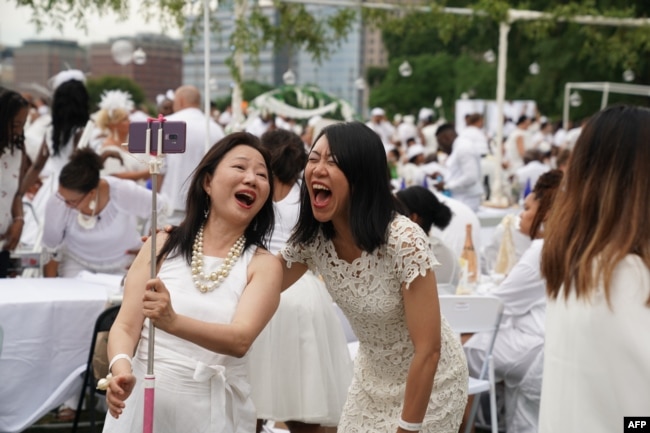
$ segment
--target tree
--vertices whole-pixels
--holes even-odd
[[[626,17],[645,17],[650,13],[650,2],[637,2],[632,6],[624,0],[593,1],[587,0],[572,2],[538,0],[526,3],[525,8],[548,12],[554,17],[550,20],[513,22],[509,36],[509,50],[506,99],[536,99],[543,113],[557,116],[561,113],[565,82],[573,81],[621,81],[623,71],[627,69],[634,71],[636,84],[650,84],[650,25],[642,28],[590,26],[567,22],[567,18],[579,15]],[[475,8],[477,14],[470,16],[445,15],[439,6],[433,5],[427,10],[407,11],[398,14],[373,11],[365,16],[383,28],[383,38],[390,55],[391,67],[395,68],[394,58],[413,60],[419,56],[447,53],[454,59],[466,58],[464,65],[441,77],[447,87],[456,92],[448,102],[457,99],[461,93],[473,90],[476,98],[491,99],[495,97],[495,81],[482,72],[489,64],[482,59],[487,50],[497,51],[498,23],[504,19],[507,10],[518,6],[518,2],[498,0],[482,0],[477,2],[463,1],[448,1],[446,6]],[[578,117],[585,117],[600,108],[600,94],[584,94],[582,106],[571,111]],[[373,89],[371,101],[377,93],[392,93],[395,100],[402,98],[402,93],[390,90],[396,84],[388,79]],[[618,95],[609,101],[648,104],[648,99]],[[422,93],[440,92],[432,81],[422,83]],[[480,77],[486,85],[472,86],[465,78]],[[541,67],[538,75],[531,75],[528,67],[534,62]],[[418,73],[414,65],[412,78]]]
[[[101,99],[102,93],[106,90],[122,90],[128,92],[130,95],[136,107],[145,102],[145,94],[141,87],[135,82],[129,78],[117,76],[104,76],[102,77],[88,79],[86,85],[90,100],[91,110],[94,111],[98,109],[97,106]]]

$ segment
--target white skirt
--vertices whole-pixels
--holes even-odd
[[[251,396],[257,410],[257,418],[278,421],[298,421],[326,426],[337,426],[353,373],[353,364],[348,351],[345,335],[331,298],[323,282],[311,272],[307,272],[303,277],[283,293],[277,312],[256,340],[249,354],[249,375],[252,388]]]

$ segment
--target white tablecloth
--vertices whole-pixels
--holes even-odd
[[[25,279],[0,279],[0,326],[5,334],[0,354],[0,432],[19,432],[30,426],[49,411],[57,407],[80,390],[81,378],[87,361],[95,320],[105,307],[109,296],[115,291],[113,287],[80,279],[25,278]]]

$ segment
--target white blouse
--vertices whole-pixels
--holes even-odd
[[[53,249],[64,245],[66,254],[92,271],[101,272],[120,266],[127,266],[133,258],[132,254],[127,254],[127,250],[140,248],[142,244],[137,218],[147,218],[151,215],[152,192],[132,181],[109,177],[102,178],[109,184],[110,199],[104,209],[99,213],[96,225],[90,229],[83,228],[77,221],[79,211],[66,206],[64,202],[55,195],[50,197],[46,206],[43,240],[44,246]],[[157,203],[158,213],[167,205],[159,194]]]

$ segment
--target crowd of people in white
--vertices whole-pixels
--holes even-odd
[[[566,129],[541,114],[504,119],[504,142],[499,144],[486,132],[483,113],[468,113],[460,130],[425,107],[416,115],[395,116],[391,123],[382,107],[373,108],[365,125],[379,136],[386,152],[387,176],[404,213],[427,233],[435,257],[442,266],[434,267],[439,293],[454,293],[464,271],[458,264],[467,241],[466,228],[470,224],[473,243],[478,253],[479,272],[495,277],[491,293],[505,303],[505,315],[494,352],[497,380],[505,383],[505,428],[508,433],[538,432],[544,358],[546,286],[541,266],[546,221],[582,128]],[[66,70],[52,79],[52,105],[31,106],[25,98],[7,89],[0,93],[0,181],[0,242],[4,243],[0,271],[2,278],[11,273],[11,253],[44,250],[44,277],[75,277],[84,272],[124,275],[142,244],[141,236],[147,234],[151,214],[150,167],[147,155],[130,153],[126,147],[130,123],[146,120],[149,115],[137,110],[127,92],[113,90],[103,93],[98,112],[89,113],[83,73]],[[251,361],[253,395],[261,409],[258,418],[285,422],[292,432],[318,431],[325,426],[336,427],[352,375],[345,338],[327,290],[315,274],[309,273],[297,284],[312,292],[285,291],[275,318],[253,347]],[[201,92],[192,86],[183,86],[158,97],[158,111],[169,121],[185,121],[187,130],[185,154],[166,154],[158,184],[157,225],[178,225],[186,216],[189,179],[210,148],[234,128],[230,108],[206,118],[201,108]],[[288,149],[274,160],[273,170],[290,169],[291,173],[275,184],[276,232],[272,239],[271,252],[281,251],[299,217],[300,171],[314,140],[332,120],[315,117],[303,123],[267,112],[246,120],[246,131],[262,139],[262,145]],[[505,206],[513,210],[495,230],[490,243],[481,246],[480,209]],[[468,339],[464,345],[470,373],[480,369],[488,349],[489,339],[479,334]],[[314,344],[327,344],[333,360],[326,363],[313,351],[285,345],[288,335],[296,334],[295,326]],[[296,382],[307,378],[301,370],[310,364],[309,376],[323,377],[314,388],[306,389]],[[293,358],[291,363],[268,356],[273,349]],[[293,397],[285,400],[271,396],[282,386]],[[76,402],[67,402],[60,416],[69,415]]]

